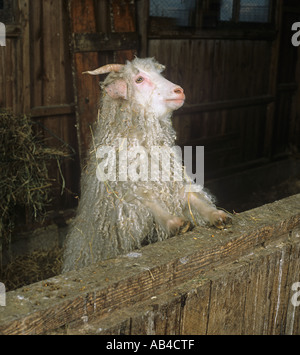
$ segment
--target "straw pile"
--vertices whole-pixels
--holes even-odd
[[[26,115],[14,115],[8,112],[0,110],[0,245],[9,244],[12,232],[18,220],[19,221],[32,221],[42,214],[49,203],[51,199],[51,191],[52,181],[48,178],[47,163],[50,159],[58,159],[67,154],[61,150],[49,148],[45,144],[45,140],[41,139],[33,130],[34,122],[29,119]]]
[[[30,254],[23,255],[17,257],[0,271],[1,282],[5,283],[6,291],[10,291],[42,280],[44,280],[59,274],[60,272],[62,260],[62,249],[57,247],[50,250],[38,250],[34,251]]]

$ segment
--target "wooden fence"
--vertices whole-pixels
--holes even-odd
[[[300,280],[300,195],[295,195],[290,197],[234,216],[232,227],[222,231],[213,228],[203,227],[191,232],[143,248],[125,256],[101,262],[76,272],[72,271],[7,293],[6,298],[6,307],[0,307],[0,334],[168,334],[300,334],[300,307],[297,307],[297,284]]]

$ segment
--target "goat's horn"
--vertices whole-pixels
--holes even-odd
[[[81,74],[85,74],[96,75],[105,74],[114,71],[114,72],[118,72],[125,66],[121,64],[108,64],[91,71],[86,71]]]

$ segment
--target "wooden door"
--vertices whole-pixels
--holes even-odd
[[[69,13],[72,37],[71,40],[71,49],[73,56],[73,76],[75,96],[77,129],[79,145],[80,160],[82,166],[88,148],[90,143],[91,131],[91,125],[95,120],[97,116],[99,93],[99,80],[103,80],[103,78],[87,76],[82,75],[83,71],[91,70],[110,62],[117,62],[123,64],[127,59],[132,60],[137,51],[138,45],[138,36],[136,32],[135,13],[135,0],[100,0],[96,2],[92,0],[80,1],[82,0],[69,0]]]

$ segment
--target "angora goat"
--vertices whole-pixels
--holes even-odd
[[[101,85],[103,92],[100,104],[99,118],[93,135],[89,161],[81,179],[81,196],[76,217],[72,224],[66,240],[62,272],[79,268],[89,265],[93,262],[110,258],[126,253],[149,243],[163,240],[195,225],[207,222],[220,227],[229,222],[230,218],[225,212],[216,209],[210,197],[202,191],[202,187],[194,184],[184,171],[180,154],[173,148],[175,141],[175,133],[171,121],[172,112],[183,105],[185,98],[183,89],[167,80],[160,74],[165,67],[151,58],[143,59],[136,58],[125,65],[110,64],[87,73],[95,75],[111,72]]]

